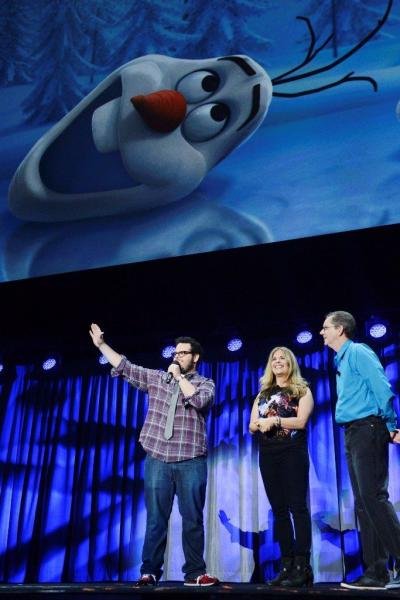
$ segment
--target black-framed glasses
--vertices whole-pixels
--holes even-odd
[[[178,351],[173,353],[172,356],[173,358],[182,357],[189,354],[193,354],[193,352],[192,351],[188,351],[184,350],[182,351]]]
[[[334,325],[330,325],[328,326],[324,326],[320,329],[324,331],[325,331],[325,330],[333,327],[337,327]]]

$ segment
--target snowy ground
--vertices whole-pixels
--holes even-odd
[[[400,97],[400,68],[390,70],[388,83],[383,91],[368,101],[372,93],[368,87],[350,92],[348,87],[342,94],[329,92],[337,107],[318,115],[318,106],[302,119],[282,119],[279,106],[274,113],[274,104],[262,127],[247,144],[240,148],[211,173],[204,187],[212,189],[214,180],[222,188],[222,181],[226,181],[226,189],[219,193],[218,200],[233,208],[255,216],[268,225],[275,240],[283,240],[375,226],[400,222],[400,125],[395,116],[396,105]],[[277,98],[273,103],[299,102]],[[305,100],[298,109],[303,111]]]

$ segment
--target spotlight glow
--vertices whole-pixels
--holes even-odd
[[[384,336],[387,332],[387,327],[382,323],[374,323],[369,329],[369,335],[374,338],[378,339]]]
[[[99,364],[103,365],[108,364],[109,360],[108,362],[107,358],[102,354],[100,355],[98,360]]]
[[[296,337],[297,342],[300,344],[304,344],[308,343],[312,340],[313,336],[311,332],[307,330],[305,330],[300,332],[299,332]]]
[[[234,352],[239,350],[242,348],[243,344],[242,340],[239,338],[233,338],[227,342],[227,349],[232,352]]]
[[[161,353],[163,358],[171,358],[173,354],[175,351],[175,346],[169,345],[163,348]]]
[[[42,364],[42,369],[46,371],[50,370],[56,366],[57,362],[57,360],[53,357],[49,357],[49,358],[45,360]]]
[[[0,373],[4,370],[4,366],[1,362],[0,365]]]

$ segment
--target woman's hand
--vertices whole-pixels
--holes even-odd
[[[266,418],[260,418],[256,420],[256,422],[259,432],[260,430],[263,434],[269,431],[274,427],[276,426],[276,422],[277,418],[275,417],[268,417]]]
[[[95,346],[98,348],[104,343],[104,341],[103,337],[104,333],[97,324],[93,323],[92,323],[90,328],[89,333]]]

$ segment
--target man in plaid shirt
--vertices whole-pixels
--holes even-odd
[[[175,493],[178,499],[179,510],[182,517],[182,540],[185,562],[182,568],[184,575],[184,586],[209,586],[219,584],[218,579],[206,573],[206,566],[203,558],[204,542],[203,512],[205,501],[207,477],[207,457],[206,416],[214,400],[215,386],[213,381],[199,375],[196,369],[202,354],[202,347],[194,338],[185,337],[177,338],[173,360],[167,372],[145,368],[133,364],[105,343],[103,333],[97,324],[91,324],[90,334],[94,344],[102,353],[113,367],[111,375],[121,376],[132,385],[149,394],[148,411],[139,439],[146,452],[144,479],[145,502],[147,511],[146,530],[142,554],[141,576],[136,585],[141,586],[155,585],[161,576],[167,537],[168,523]]]

